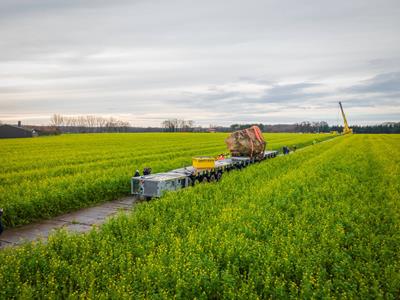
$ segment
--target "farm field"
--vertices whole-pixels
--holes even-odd
[[[104,201],[111,200],[129,193],[129,180],[136,168],[140,170],[147,166],[152,167],[154,172],[166,171],[191,164],[191,157],[195,155],[215,155],[226,151],[224,140],[228,134],[175,133],[152,133],[148,134],[141,133],[137,134],[100,134],[68,135],[28,139],[16,139],[0,140],[0,205],[5,211],[4,219],[5,225],[9,227],[29,223],[39,219],[44,219]],[[277,149],[285,145],[291,146],[295,144],[299,148],[305,145],[311,144],[314,139],[318,141],[333,137],[332,135],[298,134],[266,134],[269,149]]]
[[[400,135],[355,135],[342,137],[307,148],[292,155],[273,159],[224,176],[219,183],[202,185],[168,194],[161,199],[137,205],[130,215],[121,215],[86,235],[70,235],[61,231],[50,238],[47,245],[33,244],[0,252],[0,297],[51,298],[81,297],[88,298],[278,298],[379,298],[396,299],[400,292],[400,202]]]

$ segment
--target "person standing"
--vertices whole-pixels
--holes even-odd
[[[152,170],[152,169],[147,167],[143,169],[143,174],[144,176],[149,175],[151,174]]]
[[[283,154],[285,155],[289,154],[289,148],[286,146],[284,146],[283,149]]]

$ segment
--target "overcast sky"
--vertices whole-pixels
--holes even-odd
[[[20,0],[0,0],[0,120],[4,122],[22,121],[31,124],[46,124],[53,113],[68,115],[81,115],[92,114],[118,117],[140,126],[159,126],[163,119],[175,117],[194,120],[198,125],[257,122],[268,123],[291,123],[307,120],[325,120],[332,124],[341,122],[337,101],[341,100],[351,124],[371,124],[387,121],[400,121],[400,1],[341,0],[337,1],[269,1],[265,0],[227,1],[164,1],[146,0],[142,1]]]

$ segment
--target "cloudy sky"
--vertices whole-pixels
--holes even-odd
[[[4,122],[21,121],[32,124],[46,124],[53,113],[68,115],[81,115],[92,114],[117,117],[141,126],[158,126],[164,119],[174,117],[190,119],[201,125],[216,124],[225,125],[248,122],[279,123],[325,120],[334,125],[341,121],[337,102],[341,99],[351,124],[371,124],[387,121],[400,121],[400,0],[379,0],[297,1],[241,0],[208,1],[114,0],[85,1],[77,0],[0,0],[0,120]]]

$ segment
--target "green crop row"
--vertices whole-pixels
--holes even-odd
[[[308,148],[291,155],[270,160],[225,175],[219,183],[207,184],[171,193],[158,200],[137,204],[130,215],[121,215],[85,235],[71,235],[62,231],[50,237],[47,244],[31,244],[0,252],[0,298],[18,297],[25,298],[179,298],[183,299],[234,298],[256,299],[261,298],[326,298],[397,299],[400,294],[400,181],[400,165],[399,136],[375,135],[355,135],[340,138]]]
[[[140,170],[147,166],[152,167],[154,172],[161,172],[188,165],[193,155],[214,155],[226,151],[224,140],[228,134],[189,134],[185,133],[173,134],[161,133],[163,134],[104,134],[70,135],[30,139],[0,140],[0,205],[5,211],[4,219],[6,226],[10,227],[54,216],[99,202],[111,200],[129,193],[129,180],[136,168]],[[282,147],[280,143],[274,143],[274,139],[279,140],[283,138],[286,142],[291,140],[295,143],[310,143],[314,140],[322,140],[332,137],[327,135],[272,134],[266,137],[272,142],[268,145],[273,148]]]
[[[146,166],[152,167],[154,172],[166,171],[191,164],[191,156],[198,155],[215,155],[226,151],[224,140],[228,134],[220,134],[180,133],[176,134],[162,133],[150,134],[103,134],[69,135],[28,139],[16,139],[0,140],[0,205],[5,211],[4,220],[7,227],[29,223],[39,219],[49,218],[63,213],[104,201],[111,200],[129,193],[130,179],[136,169],[142,170]],[[309,144],[316,140],[325,140],[333,135],[301,134],[266,134],[270,148],[277,149],[290,142],[300,147],[305,144]]]

